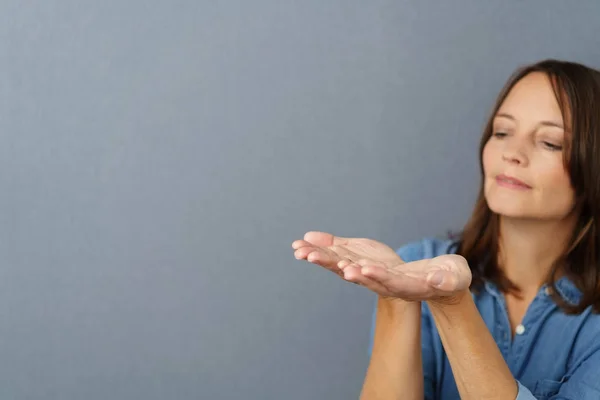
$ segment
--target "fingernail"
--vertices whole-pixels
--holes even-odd
[[[428,280],[431,285],[436,286],[440,286],[443,282],[444,278],[444,274],[440,272],[434,272],[430,277]]]

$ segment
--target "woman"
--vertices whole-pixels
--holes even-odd
[[[473,214],[456,241],[430,238],[404,246],[396,252],[382,243],[367,239],[343,238],[320,232],[311,232],[293,243],[296,257],[327,268],[348,281],[362,285],[378,294],[371,357],[362,392],[361,399],[571,399],[575,400],[600,399],[600,291],[600,72],[576,63],[548,60],[519,69],[509,80],[500,94],[481,141],[482,184]]]

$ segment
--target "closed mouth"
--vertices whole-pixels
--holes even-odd
[[[510,177],[505,175],[498,175],[496,178],[497,182],[506,186],[519,187],[526,188],[530,189],[532,187],[525,183],[515,178]]]

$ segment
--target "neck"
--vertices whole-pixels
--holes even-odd
[[[516,283],[525,296],[535,295],[547,278],[554,263],[566,250],[574,228],[576,220],[572,218],[561,220],[544,221],[536,220],[520,220],[501,216],[499,228],[499,265],[510,280]]]

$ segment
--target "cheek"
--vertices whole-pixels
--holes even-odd
[[[543,182],[544,186],[558,190],[567,191],[571,189],[569,174],[564,165],[559,159],[550,161],[546,160],[541,160],[541,162],[536,162],[534,169],[538,171],[538,175]]]
[[[575,195],[571,184],[569,175],[562,165],[558,165],[553,168],[547,168],[542,170],[539,175],[545,194],[555,201],[567,204],[575,203]]]
[[[483,149],[482,156],[482,163],[484,174],[484,175],[488,175],[492,169],[493,152],[492,145],[491,147],[489,140],[484,147]]]

